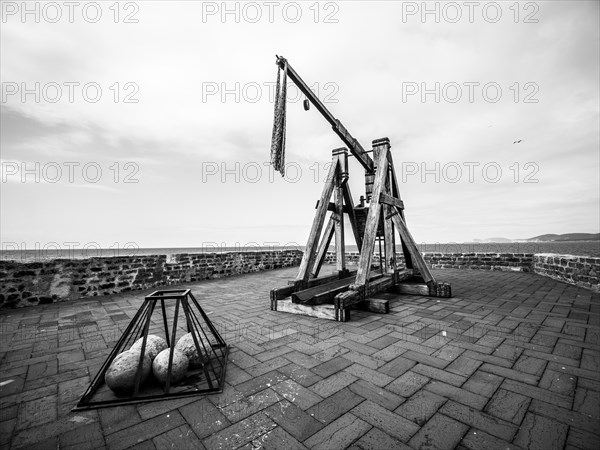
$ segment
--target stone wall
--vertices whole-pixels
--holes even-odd
[[[455,268],[464,269],[495,270],[532,272],[533,254],[518,253],[439,253],[425,252],[423,255],[425,261],[430,268],[437,269]],[[359,257],[359,252],[348,252],[346,260],[350,264],[357,264]],[[330,263],[335,263],[335,252],[327,252],[326,261]],[[404,257],[402,253],[396,253],[398,264],[404,264]],[[379,253],[374,253],[373,263],[377,264],[379,260]]]
[[[533,262],[533,272],[555,279],[591,289],[595,291],[600,291],[600,258],[596,257],[567,255],[549,254],[535,254]]]
[[[512,253],[434,253],[424,252],[423,257],[429,267],[435,269],[445,269],[449,268],[532,272],[599,292],[600,288],[600,258],[596,257],[550,254]],[[356,264],[360,255],[356,252],[348,252],[347,257],[348,264]],[[335,252],[327,252],[326,262],[335,263]],[[404,259],[402,254],[397,254],[398,263],[403,265]],[[379,255],[377,251],[372,262],[377,263]]]
[[[300,265],[303,252],[295,250],[282,251],[186,254],[76,259],[59,259],[42,262],[21,263],[12,261],[0,261],[0,308],[12,308],[70,300],[83,297],[107,295],[129,291],[223,277],[277,268]]]
[[[284,267],[296,266],[300,264],[303,252],[296,250],[281,251],[184,254],[80,259],[58,259],[45,262],[22,263],[11,261],[0,261],[0,308],[13,308],[75,299],[83,297],[108,295],[122,292],[198,281]],[[436,269],[450,268],[533,272],[572,284],[599,291],[600,258],[554,254],[498,253],[424,253],[424,258],[429,267]],[[359,257],[358,252],[347,252],[347,264],[357,264]],[[335,252],[328,252],[325,263],[335,263]],[[397,254],[398,264],[404,264],[403,254]],[[378,263],[378,253],[375,253],[373,262]]]

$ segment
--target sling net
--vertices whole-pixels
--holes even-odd
[[[274,120],[271,145],[271,163],[276,171],[280,172],[283,177],[285,174],[285,144],[286,122],[286,96],[287,74],[287,62],[283,57],[283,68],[278,65],[274,111]],[[280,75],[283,71],[283,76]]]

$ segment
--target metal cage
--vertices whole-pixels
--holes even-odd
[[[228,354],[228,347],[189,289],[180,290],[158,290],[145,297],[143,303],[79,401],[73,411],[161,400],[222,392],[224,384]],[[138,339],[142,339],[141,351],[136,373],[133,391],[124,395],[113,392],[105,383],[105,375],[115,358],[124,351],[128,350]],[[142,372],[147,342],[149,334],[157,334],[164,338],[170,350],[166,382],[163,386],[150,376],[146,382],[142,384]],[[172,366],[174,350],[177,337],[191,332],[195,348],[201,360],[200,367],[188,370],[184,379],[178,383],[171,383]]]

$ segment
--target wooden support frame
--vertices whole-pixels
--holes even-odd
[[[348,151],[344,148],[335,149],[332,153],[332,163],[320,198],[317,203],[315,215],[297,278],[289,286],[271,290],[271,310],[286,312],[339,321],[349,321],[351,308],[382,313],[389,313],[389,300],[373,298],[378,294],[387,291],[401,294],[451,297],[451,287],[445,283],[438,283],[429,270],[406,224],[404,213],[404,202],[401,200],[388,138],[373,140],[373,171],[365,171],[371,194],[364,230],[360,230],[348,182]],[[347,216],[360,253],[357,270],[354,274],[346,269],[344,235],[344,215]],[[383,220],[383,236],[385,252],[385,270],[381,273],[373,273],[372,268],[379,222]],[[329,247],[335,235],[336,273],[325,277],[318,277]],[[396,236],[398,236],[404,256],[405,268],[397,268],[396,251]],[[330,216],[322,234],[328,211]]]

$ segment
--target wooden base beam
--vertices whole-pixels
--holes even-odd
[[[409,281],[407,282],[399,283],[389,291],[397,294],[416,295],[445,298],[450,298],[452,294],[451,291],[451,285],[447,283],[437,282],[424,283],[420,282],[413,282]]]
[[[300,284],[296,281],[290,281],[288,286],[283,287],[279,288],[275,288],[270,291],[270,295],[271,299],[279,300],[288,297],[293,293],[300,290]],[[309,288],[315,287],[324,284],[340,279],[340,273],[334,274],[318,278],[313,278],[309,279],[307,283]],[[342,274],[343,278],[355,276],[357,271],[348,271]]]
[[[290,299],[279,300],[275,302],[275,308],[272,309],[279,312],[283,312],[343,322],[350,321],[351,309],[355,308],[359,310],[383,314],[389,314],[389,301],[383,299],[369,298],[351,307],[336,312],[334,305],[330,304],[310,305],[293,303]]]
[[[359,303],[355,306],[360,310],[372,312],[384,314],[389,314],[389,300],[387,300],[376,298],[369,298]]]
[[[416,282],[410,279],[394,284],[392,276],[380,276],[372,281],[369,290],[369,296],[364,297],[360,290],[347,290],[335,296],[333,304],[323,304],[313,305],[293,303],[291,298],[276,299],[272,292],[282,292],[276,289],[272,290],[271,306],[272,310],[343,322],[350,321],[351,310],[355,309],[377,313],[385,314],[389,313],[389,300],[377,298],[377,294],[386,291],[397,294],[430,296],[431,297],[447,298],[451,297],[451,286],[446,283],[435,282],[431,283]],[[411,269],[399,271],[397,276],[401,278],[410,276]]]
[[[348,289],[348,286],[354,281],[354,277],[345,277],[347,278],[340,279],[318,286],[292,293],[292,302],[296,303],[318,305],[316,304],[330,303],[337,294]]]
[[[276,311],[297,314],[314,317],[331,320],[336,320],[334,306],[330,304],[318,305],[308,305],[293,303],[290,298],[283,300],[276,301]]]

